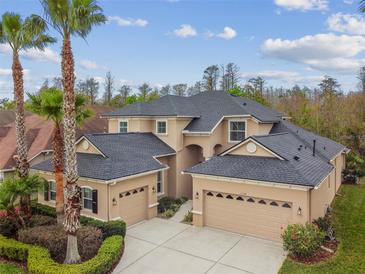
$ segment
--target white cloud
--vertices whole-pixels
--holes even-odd
[[[361,36],[337,35],[329,33],[329,34],[308,35],[295,40],[271,39],[266,40],[262,46],[261,49],[264,55],[308,65],[315,69],[323,70],[352,71],[363,63],[361,59],[356,59],[357,55],[365,50],[365,37]]]
[[[21,51],[20,54],[23,58],[39,61],[49,61],[57,63],[61,62],[60,61],[60,57],[58,53],[49,48],[45,48],[43,51],[35,49],[29,49],[25,51]],[[0,53],[7,54],[12,54],[12,50],[10,46],[6,44],[6,45],[2,44],[1,46],[0,44]]]
[[[0,76],[11,76],[12,74],[12,70],[10,69],[8,69],[0,68]]]
[[[195,28],[188,24],[182,24],[180,27],[180,28],[174,30],[173,32],[175,36],[182,37],[182,38],[193,37],[197,35],[197,32]]]
[[[224,29],[222,33],[217,34],[217,38],[218,37],[228,40],[232,39],[237,36],[237,32],[232,28],[227,26],[225,27],[224,28]]]
[[[365,33],[365,20],[362,16],[355,14],[351,14],[338,13],[331,15],[327,20],[327,24],[330,30],[334,31],[347,33],[351,34],[364,35]]]
[[[352,5],[353,4],[353,0],[343,0],[343,3],[348,5]]]
[[[327,10],[328,8],[328,0],[275,0],[275,4],[280,7],[284,8],[288,10],[298,10],[302,11],[315,10]]]
[[[125,27],[131,26],[144,27],[148,25],[148,21],[147,20],[138,18],[139,19],[128,18],[126,19],[119,16],[108,16],[108,21],[111,22],[115,22],[118,26]]]
[[[300,84],[303,85],[317,85],[323,78],[323,76],[311,75],[313,76],[304,76],[297,72],[293,71],[271,70],[265,70],[267,71],[251,72],[245,72],[241,74],[242,78],[247,79],[254,77],[260,76],[266,80],[276,80],[288,85]]]
[[[85,69],[94,70],[98,69],[107,70],[107,67],[98,65],[97,63],[91,60],[85,59],[84,59],[80,61],[80,66],[84,68]]]

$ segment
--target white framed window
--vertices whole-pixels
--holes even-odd
[[[4,177],[4,172],[0,172],[0,182],[3,182],[5,178],[4,179],[5,175]]]
[[[157,120],[156,123],[156,132],[157,134],[166,135],[167,133],[167,121],[165,120]]]
[[[49,200],[52,201],[56,201],[56,185],[55,181],[49,181]]]
[[[120,120],[119,123],[119,133],[127,133],[128,131],[128,121],[126,120]]]
[[[92,200],[93,202],[92,195],[92,189],[88,187],[82,187],[82,197],[83,209],[92,210]]]
[[[228,128],[228,134],[229,142],[239,142],[245,139],[246,137],[247,125],[246,121],[242,120],[229,120],[228,123],[229,123]]]
[[[161,171],[160,170],[157,174],[157,194],[160,195],[164,194],[163,183],[163,172]]]

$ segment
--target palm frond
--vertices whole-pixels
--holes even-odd
[[[51,26],[63,36],[71,34],[70,33],[70,29],[69,24],[70,26],[71,12],[70,14],[71,6],[68,0],[41,0],[41,3],[43,7],[45,16],[47,21],[51,24]]]
[[[359,8],[360,12],[363,12],[364,14],[365,10],[365,0],[361,0],[360,3]]]
[[[37,15],[32,15],[26,18],[24,22],[22,30],[23,38],[23,49],[32,48],[36,48],[42,50],[49,44],[56,42],[56,39],[44,33],[48,30],[47,24],[44,19]]]
[[[2,19],[2,24],[3,40],[6,36],[6,40],[13,49],[18,51],[20,49],[21,43],[21,36],[20,32],[21,32],[22,23],[23,23],[19,14],[17,14],[8,12],[3,14]]]
[[[89,108],[87,108],[88,100],[89,99],[85,96],[79,94],[75,96],[75,100],[76,118],[76,122],[78,127],[81,127],[85,121],[86,120],[94,115],[94,112]]]
[[[4,34],[2,21],[0,19],[0,44],[5,43],[6,39],[5,38],[5,34]]]

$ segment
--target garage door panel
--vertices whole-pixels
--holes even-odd
[[[217,193],[208,192],[212,194],[212,196],[210,196],[205,193],[204,220],[205,225],[234,232],[242,234],[247,234],[273,240],[280,241],[280,236],[283,230],[291,220],[292,214],[292,209],[283,207],[281,206],[286,202],[267,200],[265,200],[266,204],[261,204],[257,202],[261,200],[260,198],[251,198],[256,202],[248,202],[249,197],[245,197],[232,194],[218,194],[224,197],[217,197]],[[244,200],[236,200],[237,196]],[[233,199],[228,199],[227,197],[233,197]],[[273,202],[274,206],[269,204]]]
[[[123,193],[120,193],[119,204],[119,209],[120,217],[128,224],[126,225],[131,225],[137,223],[146,219],[147,217],[147,187],[127,191]]]

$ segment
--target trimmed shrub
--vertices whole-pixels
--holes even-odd
[[[126,231],[126,224],[123,220],[118,220],[106,222],[83,216],[81,216],[80,219],[80,223],[83,225],[87,225],[95,227],[101,230],[103,234],[104,239],[110,236],[115,235],[120,235],[124,237],[125,237]]]
[[[61,264],[65,260],[67,243],[67,236],[64,231],[63,226],[52,225],[54,226],[43,226],[26,229],[19,230],[18,235],[18,240],[23,243],[39,245],[44,247],[48,249],[53,259]],[[82,226],[77,233],[78,243],[78,247],[79,251],[82,261],[85,261],[95,256],[102,243],[102,234],[100,230],[94,227],[90,226]]]
[[[332,224],[330,216],[327,213],[327,215],[323,217],[320,217],[312,222],[319,227],[318,228],[325,233],[325,239],[331,241],[335,239],[335,230]]]
[[[27,262],[28,271],[32,274],[102,274],[110,272],[114,265],[118,262],[123,250],[123,237],[116,235],[108,238],[104,241],[97,254],[94,258],[80,264],[66,265],[59,264],[51,259],[49,251],[45,248],[22,243],[12,239],[8,239],[0,235],[0,255],[10,259]]]
[[[316,227],[315,225],[311,224],[301,225],[303,224],[292,224],[287,227],[282,236],[284,250],[287,250],[292,255],[299,257],[306,257],[310,256],[320,247],[324,240],[325,234]]]
[[[158,213],[162,214],[163,217],[169,218],[173,216],[179,209],[181,205],[187,201],[188,199],[184,197],[176,199],[168,197],[163,197],[157,202],[159,202],[158,209]]]
[[[175,213],[175,211],[171,209],[167,209],[166,211],[162,213],[162,217],[169,218],[173,217]]]
[[[33,215],[30,220],[30,225],[31,227],[42,226],[46,226],[55,225],[57,224],[57,220],[54,218],[49,216],[39,215]]]
[[[80,221],[81,225],[88,225],[93,226],[101,230],[103,234],[104,239],[110,236],[115,235],[120,235],[124,237],[125,237],[126,231],[126,224],[123,220],[119,220],[106,222],[88,217],[84,216],[80,216]],[[32,213],[56,218],[56,213],[55,208],[54,208],[44,205],[38,203],[34,203],[33,205],[32,203]]]

